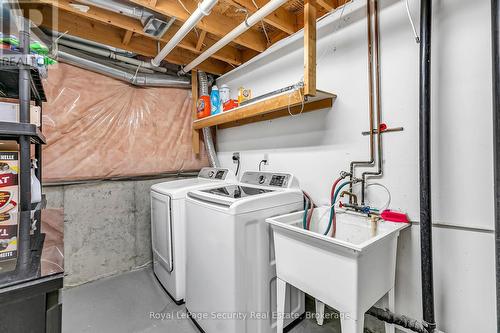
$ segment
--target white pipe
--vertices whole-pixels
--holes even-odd
[[[166,57],[179,43],[196,25],[204,16],[208,16],[218,0],[204,0],[186,21],[176,33],[159,53],[151,62],[153,66],[160,66],[161,61],[163,61]]]
[[[252,15],[204,52],[181,70],[185,73],[187,73],[195,67],[207,59],[215,53],[231,42],[249,29],[283,5],[288,0],[271,0]]]

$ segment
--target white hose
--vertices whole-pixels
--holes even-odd
[[[385,189],[386,192],[388,196],[388,200],[387,201],[382,207],[378,208],[379,210],[379,212],[381,212],[385,210],[389,207],[390,204],[392,199],[391,194],[388,188],[384,185],[380,183],[370,183],[366,185],[365,188],[367,188],[371,186],[378,186],[384,189]]]

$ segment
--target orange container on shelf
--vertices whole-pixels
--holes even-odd
[[[211,110],[210,97],[207,95],[203,95],[198,99],[197,106],[197,118],[200,119],[207,117],[211,115]]]
[[[237,100],[231,99],[229,99],[229,100],[223,103],[223,111],[228,111],[235,108],[239,105]]]

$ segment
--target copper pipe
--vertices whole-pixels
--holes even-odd
[[[367,0],[366,8],[367,16],[367,30],[368,52],[368,70],[369,98],[369,115],[370,137],[370,160],[366,161],[352,161],[350,164],[350,179],[349,192],[353,193],[353,185],[352,181],[354,176],[354,169],[356,165],[360,165],[371,166],[374,164],[374,135],[373,131],[374,121],[374,107],[373,84],[373,52],[372,29],[372,23],[371,19],[372,13],[371,0]],[[353,204],[351,196],[349,202],[349,203]]]
[[[361,205],[364,205],[365,201],[365,188],[366,178],[368,175],[375,176],[380,176],[383,174],[382,147],[382,134],[379,130],[381,122],[381,106],[380,81],[379,40],[379,19],[378,15],[379,11],[378,4],[378,0],[374,0],[374,21],[375,29],[374,27],[375,34],[374,39],[375,51],[374,49],[375,57],[375,69],[376,75],[375,80],[376,100],[377,118],[376,122],[377,134],[377,172],[365,172],[362,174]]]
[[[351,200],[352,200],[354,204],[355,205],[357,206],[358,204],[357,197],[354,193],[346,191],[342,191],[344,192],[341,192],[340,196],[341,198],[345,196],[345,195],[349,196],[351,202]]]

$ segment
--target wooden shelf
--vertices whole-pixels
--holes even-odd
[[[303,89],[290,92],[287,92],[261,100],[215,115],[194,121],[193,125],[194,129],[201,129],[205,127],[217,126],[220,128],[226,128],[238,126],[260,121],[270,120],[280,117],[289,116],[289,109],[291,114],[297,114],[301,112],[302,106],[302,101],[304,98],[303,113],[329,108],[331,108],[337,95],[318,90],[314,97],[308,96],[304,97]]]

